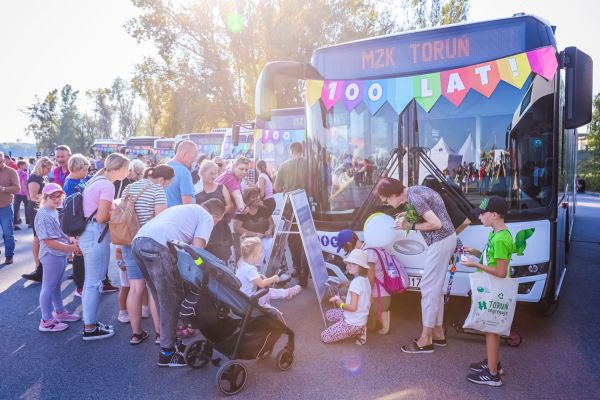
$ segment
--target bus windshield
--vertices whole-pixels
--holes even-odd
[[[335,215],[352,213],[361,207],[371,192],[378,178],[385,168],[393,149],[400,147],[406,149],[418,147],[445,176],[446,180],[458,187],[473,206],[477,206],[484,196],[497,195],[507,199],[511,207],[510,216],[516,217],[520,214],[531,216],[535,213],[548,214],[552,194],[554,81],[531,75],[520,90],[504,82],[500,83],[489,99],[471,89],[458,108],[442,97],[428,113],[416,104],[416,124],[411,124],[407,132],[399,132],[400,117],[387,102],[373,115],[362,103],[349,113],[341,102],[327,111],[317,102],[309,109],[307,126],[310,142],[311,187],[315,210],[321,219],[335,219]],[[411,162],[406,155],[403,160],[404,184],[422,184],[431,172],[422,162]],[[408,174],[414,177],[413,182],[407,179]]]

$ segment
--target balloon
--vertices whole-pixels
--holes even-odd
[[[384,248],[391,244],[395,239],[397,234],[394,218],[382,213],[377,213],[379,214],[370,216],[367,220],[364,227],[364,237],[366,245],[370,247]]]
[[[366,226],[372,218],[378,215],[385,215],[385,214],[381,212],[377,212],[372,214],[366,219],[364,226],[363,225],[363,230],[365,230]]]

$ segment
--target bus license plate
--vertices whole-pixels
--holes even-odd
[[[421,277],[415,276],[409,276],[409,288],[412,289],[419,290],[419,286],[421,279]]]

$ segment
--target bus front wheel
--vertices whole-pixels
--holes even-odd
[[[546,300],[541,300],[536,306],[536,314],[542,317],[550,317],[555,313],[558,308],[559,304],[559,299]]]

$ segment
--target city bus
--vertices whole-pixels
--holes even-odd
[[[334,255],[336,249],[336,233],[348,227],[362,234],[364,223],[373,212],[385,208],[373,193],[378,177],[385,175],[399,179],[407,186],[422,184],[426,179],[433,179],[471,219],[472,223],[458,237],[463,244],[482,249],[489,232],[469,211],[488,195],[503,196],[511,206],[505,220],[514,238],[526,236],[526,248],[511,258],[511,273],[519,281],[518,300],[538,304],[541,311],[547,313],[555,309],[566,272],[568,246],[575,210],[576,129],[591,121],[592,91],[592,62],[590,57],[576,48],[557,49],[554,26],[535,16],[519,14],[512,17],[484,22],[459,24],[374,38],[316,49],[309,63],[278,61],[267,64],[261,73],[256,88],[256,119],[270,120],[275,103],[275,82],[288,79],[304,81],[308,166],[308,194],[323,250]],[[407,268],[412,290],[417,290],[423,270],[425,244],[420,234],[398,230],[397,239],[390,248]],[[453,278],[452,295],[467,296],[470,289],[469,274],[472,270],[459,264]],[[370,165],[370,176],[358,176],[361,166]],[[483,166],[483,179],[460,171],[479,171]],[[451,165],[459,157],[460,167]],[[455,185],[457,175],[462,179]]]
[[[104,157],[111,153],[115,152],[119,152],[125,144],[122,140],[112,139],[99,139],[94,142],[91,149],[94,155],[98,157],[99,155]]]
[[[139,158],[137,157],[142,156],[145,160],[150,161],[150,160],[155,161],[155,149],[154,145],[156,140],[161,138],[150,136],[135,136],[127,139],[126,144],[128,157],[131,159]]]
[[[306,138],[306,133],[305,112],[304,108],[290,108],[288,109],[279,109],[273,110],[271,120],[267,121],[257,120],[255,124],[255,129],[259,131],[255,138],[254,155],[256,160],[264,160],[267,164],[268,171],[273,175],[277,168],[290,157],[289,152],[289,145],[293,142],[299,142],[304,143]]]
[[[204,132],[202,133],[192,133],[177,135],[176,138],[176,143],[182,140],[189,140],[195,143],[198,147],[199,152],[207,155],[211,157],[211,158],[219,154],[220,156],[225,134],[221,132]]]
[[[222,144],[220,156],[226,160],[233,160],[241,156],[247,157],[251,160],[254,160],[254,130],[242,127],[241,126],[239,134],[239,141],[237,145],[233,146],[232,133],[232,128],[215,128],[210,132],[223,134],[224,138]]]
[[[164,138],[160,139],[156,139],[154,142],[154,148],[156,151],[156,156],[157,162],[161,163],[165,163],[170,159],[174,157],[174,153],[176,141],[174,138]]]

